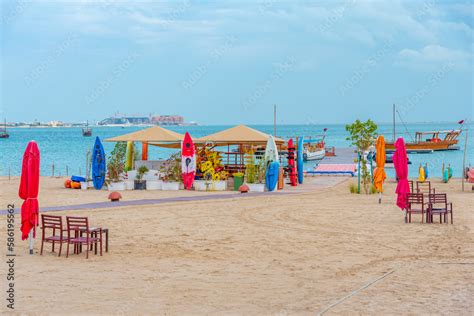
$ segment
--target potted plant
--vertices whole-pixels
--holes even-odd
[[[125,183],[123,180],[122,175],[124,171],[125,166],[126,148],[126,143],[122,142],[118,142],[111,153],[110,157],[107,164],[108,176],[108,180],[107,182],[109,191],[120,191],[125,190]]]
[[[257,166],[253,150],[250,150],[246,156],[246,170],[245,174],[246,182],[250,192],[264,192],[266,186],[263,184],[263,180],[265,177],[265,170],[264,165],[265,163],[263,159],[260,159],[260,162]]]
[[[142,165],[138,170],[136,177],[134,181],[134,189],[137,190],[145,190],[147,186],[146,185],[146,181],[144,180],[143,179],[144,174],[148,172],[149,170],[146,166]]]
[[[162,190],[179,190],[182,179],[181,153],[176,153],[172,155],[171,154],[170,158],[165,161],[162,165],[160,169],[161,173],[165,176],[163,176]]]

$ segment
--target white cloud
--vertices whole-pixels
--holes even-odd
[[[405,48],[398,53],[398,62],[403,65],[419,67],[430,66],[438,66],[444,63],[452,63],[459,68],[463,68],[472,64],[472,54],[462,50],[452,49],[438,45],[429,45],[418,50]]]

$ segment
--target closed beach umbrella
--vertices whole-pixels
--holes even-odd
[[[393,160],[396,173],[398,180],[396,191],[397,195],[397,205],[403,210],[405,210],[407,206],[407,194],[410,193],[410,189],[408,181],[408,161],[405,144],[403,138],[399,138],[395,144],[395,152],[393,156]]]
[[[38,225],[39,207],[38,201],[40,166],[40,154],[37,142],[31,141],[28,144],[23,156],[22,169],[19,191],[19,197],[24,200],[21,209],[21,222],[22,240],[24,240],[30,235],[30,254],[32,254],[32,238],[34,238],[36,234],[36,226]]]
[[[386,173],[384,169],[386,158],[385,141],[383,135],[381,135],[377,138],[376,145],[376,164],[377,166],[374,172],[374,185],[379,193],[379,203],[381,203],[381,194],[383,191],[383,184],[386,178]]]
[[[420,182],[424,182],[426,178],[425,174],[425,170],[421,164],[420,163],[419,172],[419,176],[418,181]]]
[[[386,178],[386,173],[384,169],[386,159],[385,140],[383,135],[381,135],[377,138],[376,147],[376,162],[377,166],[374,173],[374,185],[379,193],[379,203],[381,203],[381,194],[383,191],[383,184]]]

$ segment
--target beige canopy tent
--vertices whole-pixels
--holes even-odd
[[[262,147],[266,145],[270,136],[270,135],[244,125],[239,125],[207,136],[206,136],[193,140],[199,144],[209,144],[211,148],[221,146],[227,146],[227,151],[221,153],[227,156],[225,166],[225,170],[230,173],[241,172],[245,172],[245,160],[244,156],[248,149],[255,146]],[[278,146],[282,146],[285,140],[275,137],[275,141]],[[231,150],[230,146],[237,146],[237,149]]]
[[[164,128],[159,126],[154,126],[149,128],[111,138],[104,140],[107,142],[142,142],[142,160],[148,160],[148,144],[156,146],[172,148],[180,148],[182,140],[184,139],[184,135],[178,133]]]
[[[184,139],[184,135],[178,133],[164,128],[159,126],[154,126],[149,128],[130,133],[123,135],[111,138],[104,140],[107,142],[121,142],[132,141],[136,142],[159,143],[179,143]]]
[[[206,136],[193,140],[197,143],[211,143],[216,146],[239,145],[262,145],[266,144],[270,135],[249,127],[244,125],[240,125]],[[284,140],[279,138],[275,138],[276,145],[280,145],[284,143]]]

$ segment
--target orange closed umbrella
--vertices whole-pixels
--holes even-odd
[[[381,203],[381,194],[383,191],[383,184],[386,178],[386,173],[384,169],[386,158],[385,141],[383,135],[381,135],[377,138],[376,145],[376,164],[377,166],[374,172],[374,185],[379,193],[379,203]]]

